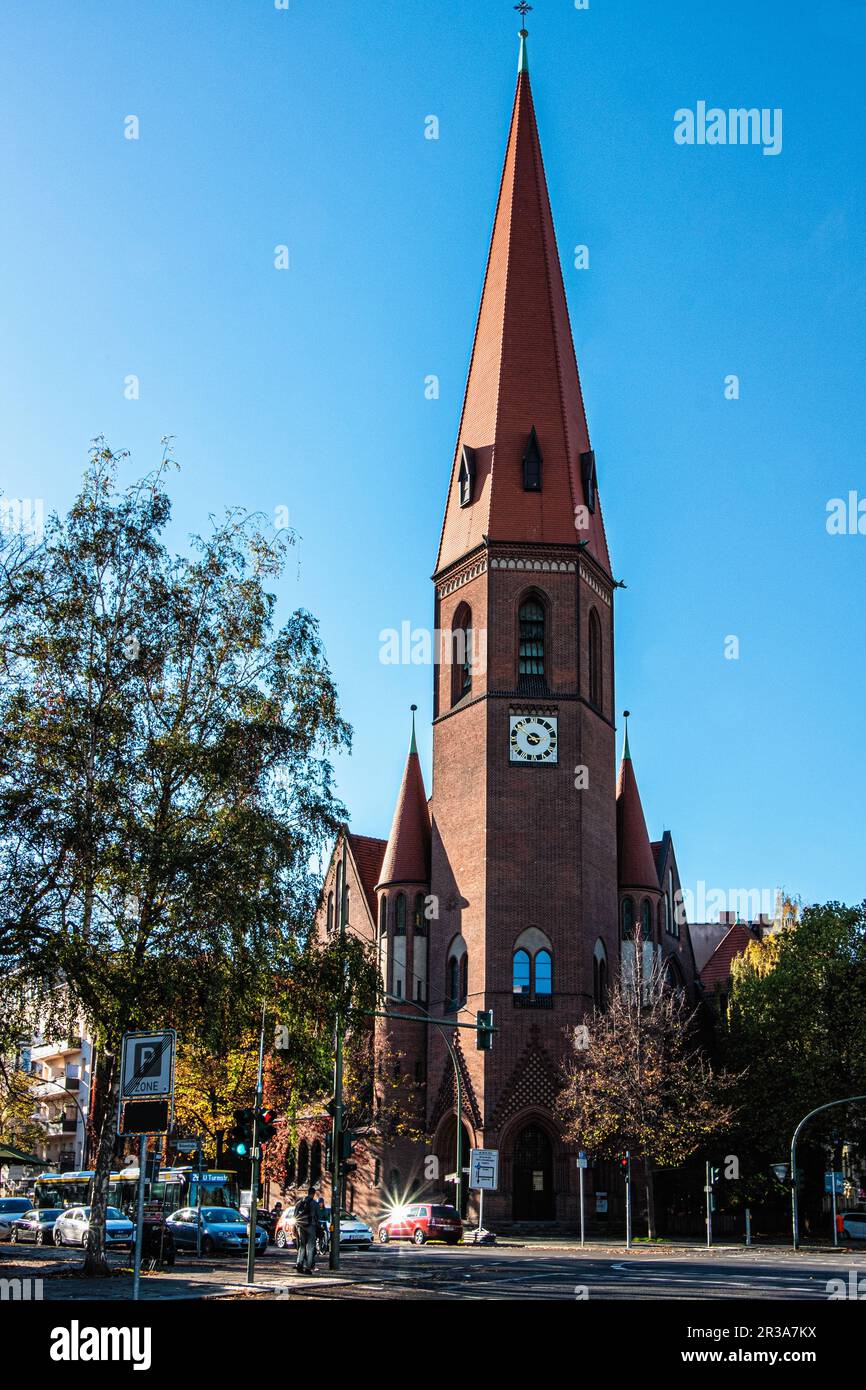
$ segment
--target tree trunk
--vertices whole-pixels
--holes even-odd
[[[651,1242],[656,1236],[655,1209],[654,1176],[651,1160],[647,1157],[645,1161],[648,1237]]]
[[[84,1271],[88,1276],[99,1277],[107,1276],[109,1272],[105,1251],[105,1216],[108,1203],[109,1180],[112,1167],[117,1127],[117,1111],[119,1092],[118,1057],[116,1053],[110,1056],[103,1052],[105,1090],[103,1111],[100,1125],[91,1200],[91,1219],[89,1224]]]

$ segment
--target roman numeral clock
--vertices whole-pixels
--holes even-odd
[[[558,760],[557,752],[558,740],[556,716],[520,715],[510,715],[510,763],[546,763],[555,764]]]

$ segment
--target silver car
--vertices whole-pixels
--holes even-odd
[[[54,1242],[56,1246],[70,1245],[85,1246],[90,1226],[91,1207],[87,1207],[73,1207],[64,1211],[54,1224]],[[106,1210],[105,1233],[105,1246],[133,1246],[135,1229],[133,1224],[119,1209],[109,1206]]]

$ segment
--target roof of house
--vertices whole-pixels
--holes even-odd
[[[705,989],[712,990],[718,983],[725,984],[730,978],[734,959],[745,952],[748,945],[757,938],[755,934],[746,924],[736,923],[729,930],[720,942],[700,973],[701,984]]]
[[[350,832],[348,836],[349,845],[368,905],[373,923],[377,921],[377,909],[375,888],[378,880],[387,844],[383,839],[354,834]]]

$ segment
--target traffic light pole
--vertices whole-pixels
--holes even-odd
[[[329,1268],[336,1271],[340,1269],[340,1253],[342,1182],[341,1172],[343,1121],[343,1020],[339,997],[335,1024],[334,1105],[332,1123],[331,1236],[329,1254]],[[346,879],[347,867],[347,832],[344,830],[340,900],[338,905],[340,962],[342,967],[346,923],[347,891]],[[345,987],[345,980],[341,980],[341,987]]]
[[[711,1178],[712,1171],[710,1161],[706,1162],[706,1218],[707,1246],[709,1249],[712,1245],[712,1204],[713,1188]]]
[[[263,1072],[265,1009],[263,1004],[259,1044],[257,1077],[252,1135],[252,1165],[251,1190],[249,1214],[247,1265],[247,1284],[252,1285],[255,1281],[256,1230],[261,1157],[259,1138],[259,1115],[263,1102]]]
[[[631,1168],[631,1151],[626,1151],[626,1245],[627,1249],[631,1249],[632,1239],[632,1191]]]

